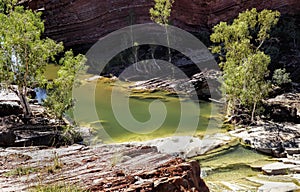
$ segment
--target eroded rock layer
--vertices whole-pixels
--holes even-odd
[[[81,51],[85,51],[101,37],[108,33],[126,26],[133,24],[145,23],[150,22],[149,14],[149,10],[153,5],[153,0],[117,0],[119,1],[111,0],[31,0],[27,2],[30,8],[35,9],[44,10],[45,24],[46,28],[45,35],[59,41],[63,41],[66,47]],[[260,1],[252,0],[183,0],[176,0],[172,12],[171,23],[174,25],[189,31],[196,32],[207,31],[214,25],[221,21],[227,21],[234,18],[242,11],[255,7],[260,10],[265,8],[278,10],[283,14],[296,15],[300,13],[300,1],[296,0],[264,0]]]
[[[31,109],[32,113],[31,117],[25,118],[23,114],[23,108],[20,100],[16,93],[10,90],[2,89],[0,92],[0,147],[9,147],[30,146],[34,145],[57,146],[71,144],[82,141],[82,139],[76,131],[67,131],[63,128],[66,126],[66,122],[60,119],[57,119],[50,115],[47,110],[34,99],[29,100],[29,106]],[[35,94],[35,92],[31,92]]]
[[[133,191],[156,191],[160,192],[175,191],[184,191],[207,192],[208,188],[200,177],[200,170],[199,163],[195,161],[190,162],[186,162],[182,159],[173,157],[169,155],[158,153],[156,148],[152,147],[137,147],[121,145],[103,145],[86,147],[81,145],[73,145],[73,146],[51,149],[41,149],[37,147],[0,149],[0,188],[4,191],[26,191],[37,186],[48,186],[55,185],[72,186],[92,191]]]

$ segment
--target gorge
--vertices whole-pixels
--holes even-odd
[[[280,10],[283,19],[282,23],[293,20],[295,35],[287,42],[273,38],[274,42],[286,52],[279,51],[279,59],[273,62],[271,68],[286,67],[293,81],[287,90],[276,89],[265,102],[268,116],[256,127],[247,123],[242,124],[243,128],[230,131],[231,125],[214,130],[203,130],[209,120],[214,123],[210,127],[219,128],[218,122],[223,120],[223,115],[218,114],[212,115],[211,108],[215,103],[211,102],[200,102],[201,114],[195,114],[191,112],[193,101],[189,102],[185,99],[181,100],[173,93],[167,91],[174,87],[173,82],[156,80],[157,87],[151,80],[138,85],[122,81],[119,85],[117,77],[109,78],[89,75],[84,78],[85,89],[78,91],[83,98],[93,91],[93,84],[96,88],[94,97],[97,119],[88,119],[92,114],[84,112],[80,114],[80,129],[85,129],[87,135],[84,142],[66,147],[55,148],[39,147],[30,147],[17,148],[12,144],[3,143],[0,149],[0,164],[3,168],[0,172],[0,187],[7,191],[24,190],[37,186],[49,186],[53,184],[78,184],[78,187],[92,191],[122,191],[126,189],[133,191],[208,191],[206,184],[211,191],[238,190],[256,190],[269,191],[275,185],[286,191],[299,189],[300,173],[299,127],[300,113],[299,94],[281,94],[285,91],[290,92],[299,92],[300,88],[299,68],[300,54],[299,48],[300,26],[300,3],[296,0],[265,0],[261,1],[229,0],[176,0],[172,9],[171,24],[194,34],[209,45],[208,38],[213,26],[221,21],[230,21],[243,11],[255,7],[259,10],[265,9]],[[71,48],[77,53],[84,53],[100,38],[118,29],[131,25],[151,22],[148,9],[155,3],[151,0],[49,0],[24,0],[20,3],[34,10],[42,11],[45,22],[45,30],[44,37],[49,37],[57,41],[62,41],[67,49]],[[133,134],[123,128],[111,108],[111,90],[114,86],[121,97],[123,93],[129,90],[130,94],[129,99],[134,117],[141,121],[147,121],[151,113],[149,109],[152,101],[159,100],[166,106],[168,111],[167,122],[156,132],[146,135]],[[176,135],[176,128],[182,112],[179,105],[180,101],[186,103],[190,110],[184,115],[201,117],[194,138],[185,138],[187,145],[179,146],[181,137],[167,138]],[[191,72],[190,81],[202,91],[207,87],[205,82],[209,72],[200,73],[189,68]],[[128,142],[121,144],[106,144],[104,131],[116,142]],[[265,119],[272,121],[282,119],[283,126],[265,124]],[[21,140],[28,139],[26,134],[20,134],[13,138],[17,141]],[[282,158],[275,168],[269,163],[280,160],[267,155]],[[12,133],[20,133],[15,124],[11,123]],[[245,118],[238,116],[230,122],[242,122]],[[83,105],[77,108],[85,110],[89,101],[84,100]],[[17,146],[34,145],[25,141]],[[46,68],[47,75],[57,72]],[[213,71],[210,76],[216,79],[218,75]],[[190,146],[189,150],[181,149],[182,146]],[[259,124],[262,116],[258,116],[257,124]],[[191,157],[198,161],[189,162]],[[1,126],[6,124],[4,117]],[[175,151],[170,150],[169,146],[174,147]],[[188,158],[188,162],[180,158]],[[185,129],[190,125],[186,122]],[[18,104],[19,100],[12,100]],[[291,121],[286,126],[286,121]],[[12,120],[16,119],[13,115]]]

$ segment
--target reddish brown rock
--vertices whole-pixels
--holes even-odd
[[[50,37],[58,41],[63,41],[67,47],[71,47],[78,50],[86,50],[92,45],[101,37],[113,31],[132,24],[145,23],[150,22],[149,15],[149,10],[153,5],[154,0],[122,0],[114,1],[92,0],[31,0],[26,3],[33,9],[37,9],[44,10],[45,23],[46,27],[45,35]],[[212,26],[221,21],[227,21],[234,18],[242,11],[255,7],[259,10],[266,9],[273,9],[279,10],[282,14],[299,15],[300,11],[300,1],[296,0],[264,0],[260,1],[252,0],[247,1],[243,0],[177,0],[174,5],[172,15],[172,24],[189,31],[198,32],[204,30],[210,30]]]
[[[4,191],[25,191],[38,185],[69,185],[92,191],[155,191],[168,192],[182,191],[207,192],[208,188],[200,177],[200,170],[199,163],[195,161],[187,162],[182,159],[173,157],[169,155],[158,153],[156,148],[152,147],[137,147],[122,145],[102,145],[87,147],[80,145],[74,145],[67,147],[42,149],[38,147],[0,149],[0,188]]]

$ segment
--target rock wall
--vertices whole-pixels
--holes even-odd
[[[50,37],[58,41],[63,41],[66,47],[81,51],[85,51],[101,37],[113,31],[131,24],[145,23],[150,22],[149,15],[149,10],[153,5],[153,0],[72,0],[28,0],[26,3],[30,8],[35,9],[44,10],[45,24],[46,28],[45,35]],[[175,1],[172,13],[171,24],[192,32],[199,32],[204,30],[208,31],[214,25],[221,21],[229,20],[237,16],[239,12],[255,7],[260,10],[265,8],[278,10],[283,14],[296,15],[300,13],[300,1],[296,0],[263,0],[259,1],[253,0],[180,0]]]

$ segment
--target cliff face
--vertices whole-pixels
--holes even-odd
[[[146,23],[151,22],[149,18],[149,10],[153,5],[153,0],[87,0],[30,0],[27,3],[30,8],[44,10],[45,26],[46,28],[45,35],[59,41],[63,41],[66,47],[78,50],[85,51],[101,37],[113,31],[132,24]],[[296,15],[300,16],[300,1],[296,0],[263,0],[259,1],[255,0],[177,0],[174,5],[171,20],[172,24],[181,28],[192,32],[207,31],[214,25],[221,21],[227,21],[237,16],[239,12],[255,7],[259,10],[264,9],[274,9],[278,10],[283,14]]]

